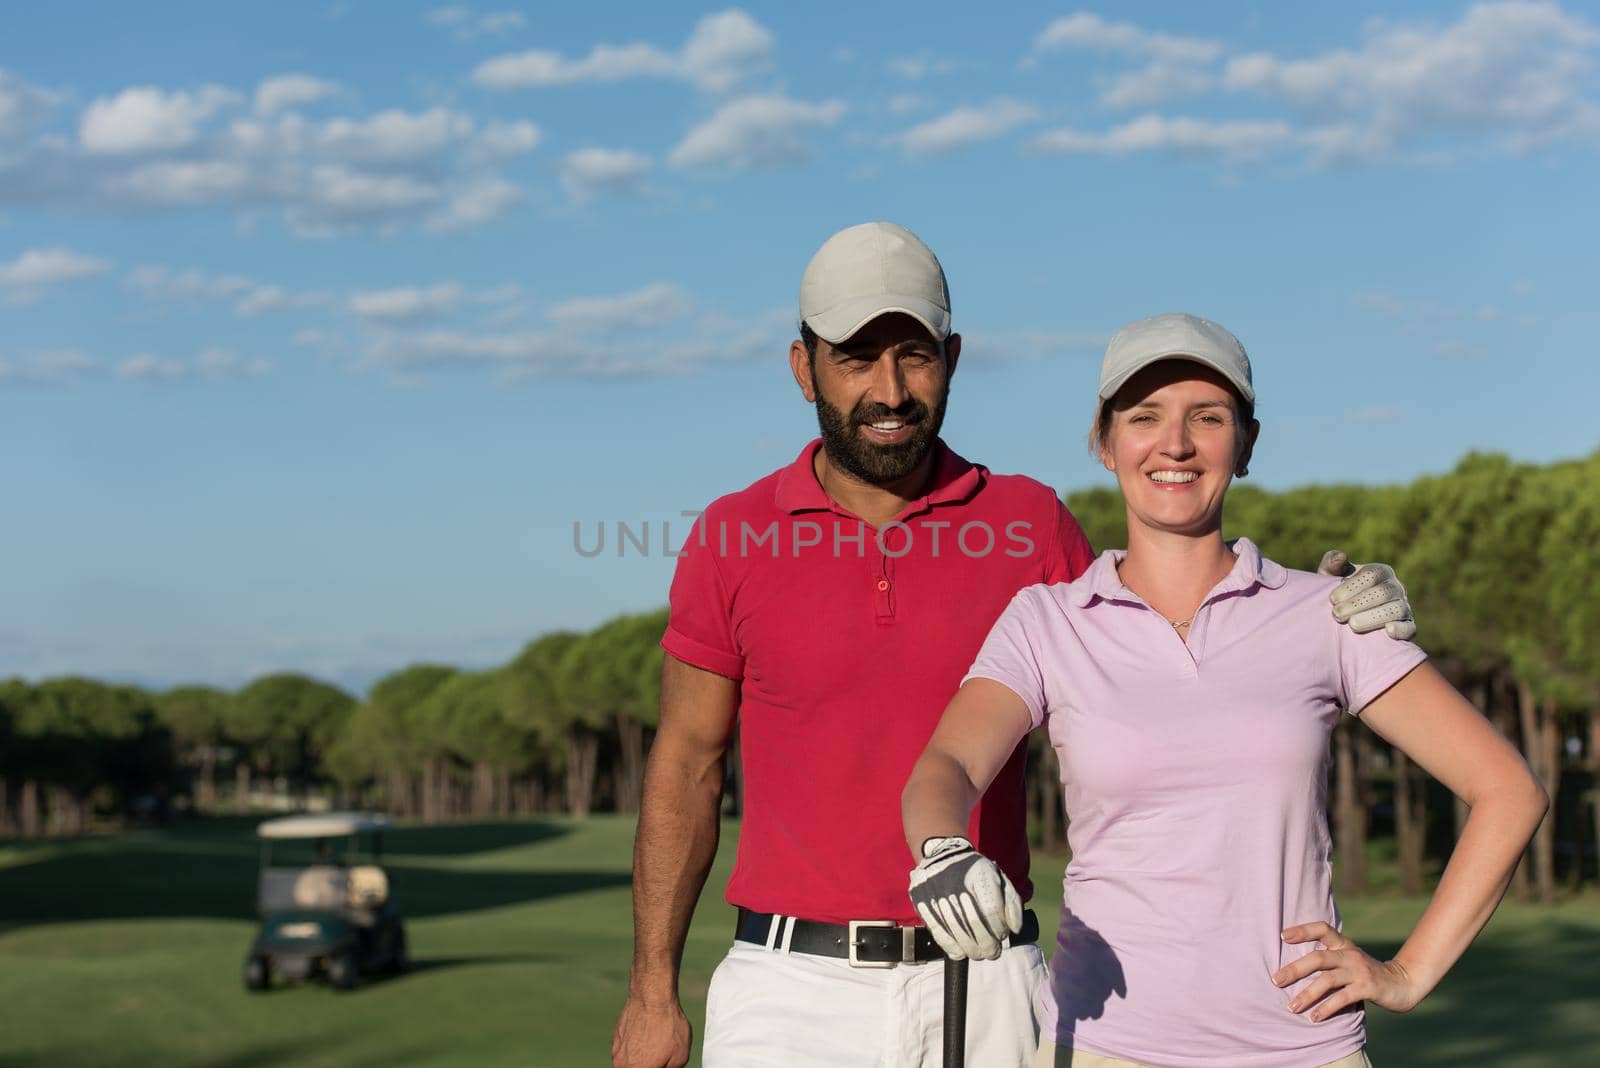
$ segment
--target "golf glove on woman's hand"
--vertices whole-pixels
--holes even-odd
[[[910,873],[910,897],[929,931],[951,960],[999,958],[1007,935],[1021,930],[1024,909],[1018,892],[996,863],[979,853],[965,836],[932,837],[923,843],[924,860]]]
[[[1348,624],[1355,633],[1364,633],[1381,628],[1394,640],[1412,640],[1417,630],[1405,589],[1389,565],[1381,563],[1351,564],[1346,554],[1338,550],[1329,550],[1318,567],[1319,573],[1345,579],[1330,595],[1334,617],[1339,622]]]

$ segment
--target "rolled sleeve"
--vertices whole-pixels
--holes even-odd
[[[1018,593],[991,629],[972,666],[961,682],[980,677],[997,682],[1012,690],[1028,707],[1032,727],[1040,726],[1048,710],[1038,640],[1040,636],[1038,607],[1033,596],[1034,586]]]
[[[669,622],[660,645],[668,654],[687,664],[737,681],[744,676],[744,658],[738,649],[732,623],[732,604],[713,548],[704,542],[702,532],[706,517],[702,515],[690,533],[678,558],[669,596]]]
[[[1336,629],[1336,641],[1340,675],[1341,695],[1345,709],[1353,715],[1359,715],[1362,710],[1427,659],[1427,653],[1413,642],[1392,640],[1382,629],[1358,635],[1349,626],[1330,621]]]

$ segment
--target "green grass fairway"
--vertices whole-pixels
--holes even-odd
[[[610,1030],[625,989],[630,948],[630,820],[600,817],[582,824],[548,821],[402,829],[386,843],[396,895],[407,915],[416,970],[345,995],[317,985],[246,995],[239,970],[253,932],[254,820],[208,820],[165,830],[69,842],[0,842],[0,1061],[2,1068],[198,1068],[464,1066],[606,1065]],[[1548,909],[1508,905],[1439,992],[1409,1018],[1373,1013],[1371,1049],[1379,1067],[1480,1063],[1528,1068],[1600,1063],[1600,902],[1591,896]],[[731,910],[720,901],[736,830],[731,824],[687,948],[683,983],[687,1008],[698,1029],[707,981],[731,934]],[[1420,910],[1421,902],[1383,897],[1345,903],[1347,931],[1381,953],[1393,949]],[[1043,857],[1037,864],[1040,912],[1052,937],[1061,860]]]

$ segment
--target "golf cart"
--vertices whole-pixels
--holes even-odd
[[[408,965],[406,939],[400,915],[390,900],[389,880],[381,864],[381,835],[392,825],[386,816],[367,813],[327,813],[276,818],[260,824],[257,833],[262,842],[257,907],[262,925],[244,965],[244,983],[250,991],[266,990],[275,974],[285,980],[305,980],[322,974],[337,989],[357,987],[363,972],[402,972]]]

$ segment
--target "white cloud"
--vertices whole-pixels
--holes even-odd
[[[28,84],[0,69],[0,143],[15,138],[20,138],[42,122],[55,103],[55,95]]]
[[[481,63],[473,72],[473,80],[480,85],[494,89],[513,89],[613,82],[642,77],[669,77],[677,74],[678,68],[672,57],[650,45],[632,44],[620,46],[598,45],[583,59],[569,60],[554,52],[535,50],[495,57]]]
[[[1219,88],[1287,111],[1293,137],[1284,139],[1271,125],[1277,114],[1255,119],[1141,119],[1103,135],[1066,130],[1042,138],[1042,147],[1065,151],[1124,151],[1147,138],[1221,155],[1256,154],[1275,141],[1317,166],[1402,162],[1437,166],[1470,151],[1524,153],[1560,141],[1600,143],[1600,100],[1595,99],[1593,75],[1600,55],[1600,28],[1546,0],[1502,0],[1473,4],[1453,22],[1444,25],[1384,19],[1366,20],[1359,45],[1293,58],[1263,52],[1226,56],[1219,41],[1161,34],[1082,11],[1055,21],[1035,40],[1035,53],[1064,48],[1085,48],[1145,61],[1141,66],[1096,78],[1101,104],[1116,108],[1146,107]]]
[[[452,5],[429,10],[424,16],[425,20],[434,25],[447,28],[460,26],[472,19],[472,12],[470,8],[459,5]]]
[[[25,289],[83,279],[103,273],[110,266],[104,259],[79,253],[63,247],[26,249],[15,259],[8,262],[0,262],[0,288]]]
[[[1251,159],[1297,143],[1297,135],[1289,123],[1281,121],[1237,120],[1217,121],[1186,117],[1170,118],[1149,113],[1105,132],[1093,132],[1064,127],[1048,131],[1028,142],[1032,150],[1044,153],[1105,155],[1116,156],[1159,151],[1182,155],[1209,156],[1229,160]]]
[[[369,321],[388,323],[409,323],[439,318],[455,310],[464,297],[464,288],[457,282],[445,282],[426,287],[403,287],[385,290],[361,291],[352,294],[347,305],[353,314]]]
[[[297,89],[287,75],[261,83],[257,94],[266,114],[226,116],[226,109],[245,97],[214,85],[191,92],[169,92],[148,87],[131,88],[95,101],[82,114],[76,140],[41,133],[12,144],[0,139],[0,208],[43,205],[85,213],[118,213],[215,205],[237,210],[242,223],[252,226],[264,210],[277,211],[295,234],[315,236],[362,230],[387,234],[408,228],[454,230],[493,221],[525,197],[505,172],[511,161],[538,148],[540,129],[528,120],[486,122],[442,106],[414,112],[397,109],[313,121],[292,110],[277,110]],[[20,98],[9,81],[0,80],[0,99]]]
[[[362,119],[337,118],[319,125],[289,114],[272,124],[247,121],[233,123],[227,134],[228,150],[255,163],[260,180],[269,184],[268,198],[286,200],[290,222],[300,233],[321,234],[365,227],[391,230],[407,220],[433,230],[459,230],[496,219],[524,198],[521,189],[498,172],[506,160],[535,151],[542,137],[538,126],[528,121],[492,122],[481,126],[472,117],[443,107],[415,113],[390,109]],[[306,169],[284,173],[285,159]]]
[[[122,360],[116,365],[115,372],[120,378],[154,381],[174,380],[186,377],[191,369],[178,360],[160,358],[148,353],[142,353]]]
[[[543,360],[553,356],[556,346],[550,335],[536,332],[474,334],[457,330],[432,330],[417,334],[392,332],[380,337],[367,347],[360,365],[368,368],[379,367],[394,370],[416,370],[432,366],[502,364]]]
[[[584,332],[659,329],[681,320],[692,311],[690,295],[678,285],[667,282],[656,282],[632,292],[615,296],[578,298],[559,303],[546,309],[546,317],[559,325]]]
[[[1462,357],[1478,355],[1480,350],[1459,339],[1449,338],[1436,341],[1430,348],[1435,355],[1447,357]]]
[[[727,91],[749,74],[765,66],[769,61],[776,43],[774,35],[749,15],[737,8],[700,18],[680,55],[680,63],[687,77],[700,88],[715,91]]]
[[[1405,317],[1417,307],[1389,293],[1377,291],[1370,291],[1356,294],[1354,300],[1368,309],[1393,318]]]
[[[898,115],[904,115],[927,106],[927,98],[914,94],[902,93],[891,96],[887,102],[887,107],[891,114]]]
[[[430,10],[424,16],[425,20],[435,26],[452,30],[458,39],[467,40],[486,35],[501,35],[526,27],[528,18],[518,11],[500,11],[478,14],[468,7],[460,5],[451,5]]]
[[[1561,139],[1600,137],[1600,106],[1585,94],[1600,36],[1594,25],[1552,3],[1515,2],[1474,4],[1455,24],[1442,28],[1370,20],[1360,49],[1331,51],[1304,59],[1284,59],[1264,52],[1234,57],[1225,65],[1224,86],[1230,90],[1260,94],[1282,103],[1317,129],[1312,139],[1320,163],[1373,162],[1439,138],[1489,136],[1501,150],[1523,151]]]
[[[443,208],[433,213],[426,221],[426,228],[433,231],[450,232],[464,230],[499,218],[525,198],[522,189],[513,183],[497,178],[488,178],[461,188],[452,193]]]
[[[533,123],[526,120],[507,123],[493,123],[484,128],[479,138],[478,146],[481,150],[494,157],[510,157],[526,154],[535,150],[541,140],[541,130]]]
[[[1096,360],[1104,350],[1110,334],[1081,330],[1017,330],[998,333],[963,331],[962,359],[971,361],[968,367],[979,368],[1019,364],[1057,356],[1093,356]]]
[[[676,341],[649,337],[622,339],[573,337],[558,331],[525,331],[498,333],[433,330],[417,334],[391,333],[369,344],[360,361],[361,368],[406,373],[455,367],[488,367],[497,369],[505,380],[532,378],[603,378],[655,376],[690,373],[714,365],[750,361],[781,352],[788,341],[786,328],[758,324],[712,334],[697,332]]]
[[[1090,12],[1080,12],[1054,20],[1034,41],[1034,54],[1075,48],[1146,61],[1142,67],[1096,78],[1100,103],[1113,108],[1143,107],[1205,90],[1217,83],[1218,75],[1207,69],[1224,54],[1224,43],[1212,39],[1188,37],[1150,31],[1127,22],[1110,22]]]
[[[889,62],[889,69],[901,78],[912,81],[919,80],[930,75],[943,74],[954,69],[954,63],[946,59],[939,59],[925,53],[919,55],[892,58]]]
[[[835,125],[845,113],[845,104],[836,100],[813,104],[778,96],[749,96],[724,104],[708,119],[691,129],[668,156],[671,163],[677,167],[716,166],[735,168],[771,167],[800,162],[811,155],[802,133],[809,129]]]
[[[1080,48],[1128,56],[1194,63],[1211,62],[1222,54],[1223,44],[1216,40],[1178,36],[1150,31],[1127,22],[1110,22],[1091,12],[1079,12],[1053,20],[1035,39],[1033,45],[1035,52],[1055,51],[1070,48]]]
[[[152,86],[128,88],[113,98],[98,98],[85,109],[79,123],[79,142],[87,152],[107,154],[135,154],[182,148],[196,141],[200,124],[221,109],[239,101],[239,94],[220,86],[208,85],[192,93],[183,91],[167,92]]]
[[[245,191],[251,185],[252,171],[244,162],[224,159],[191,161],[164,161],[142,164],[123,174],[109,177],[106,190],[119,199],[129,199],[142,206],[164,206],[187,205],[222,200]]]
[[[562,160],[561,177],[568,194],[578,200],[585,200],[601,194],[638,194],[644,190],[646,179],[654,164],[650,156],[627,149],[611,149],[592,147],[571,151]]]
[[[236,122],[228,131],[229,146],[243,154],[268,161],[273,154],[310,155],[328,160],[360,165],[386,167],[435,160],[453,151],[461,159],[478,163],[499,161],[532,152],[540,142],[540,129],[529,121],[493,122],[482,127],[469,115],[437,106],[421,113],[392,108],[360,119],[336,118],[317,125],[290,114],[274,124]]]
[[[475,82],[488,88],[504,90],[615,82],[648,77],[687,80],[703,90],[726,92],[754,72],[768,65],[776,43],[772,32],[743,11],[732,9],[700,18],[679,52],[669,52],[652,45],[638,42],[620,45],[598,44],[583,58],[571,59],[550,50],[532,50],[494,57],[479,64],[472,74]]]
[[[178,271],[159,265],[139,265],[129,271],[124,279],[125,284],[149,296],[173,299],[215,298],[235,297],[257,288],[257,283],[246,277],[235,275],[213,275],[195,268]]]
[[[411,161],[435,155],[471,136],[474,129],[473,119],[444,108],[434,108],[422,113],[410,113],[396,109],[390,109],[360,120],[334,119],[321,128],[318,137],[321,144],[331,155],[359,163],[390,163]]]
[[[307,328],[296,332],[291,338],[292,344],[309,347],[321,347],[330,343],[334,339],[328,332],[318,328]]]
[[[267,117],[296,106],[314,102],[332,95],[338,91],[338,86],[333,82],[302,74],[286,74],[263,79],[258,85],[254,97],[254,110],[259,116]]]
[[[164,266],[145,264],[131,269],[123,279],[125,285],[149,298],[174,300],[223,299],[232,300],[234,313],[249,318],[263,313],[328,304],[328,294],[315,292],[291,293],[280,286],[261,283],[244,276],[211,274],[196,268],[176,270]]]
[[[270,370],[266,360],[247,360],[228,349],[205,349],[192,361],[170,360],[145,351],[119,361],[110,367],[76,349],[31,353],[15,360],[0,359],[0,382],[10,381],[33,385],[73,385],[110,374],[129,381],[154,382],[174,382],[197,377],[211,381],[260,376]]]
[[[1499,319],[1503,313],[1501,308],[1493,304],[1459,305],[1424,299],[1404,298],[1382,291],[1366,291],[1355,294],[1356,303],[1387,318],[1398,320],[1408,326],[1424,326],[1430,330],[1443,322],[1475,321],[1488,322]]]
[[[471,330],[432,328],[415,331],[385,327],[372,332],[355,363],[359,369],[387,371],[414,382],[416,374],[432,369],[484,367],[495,370],[502,379],[641,376],[688,373],[714,364],[746,361],[786,350],[792,328],[792,312],[778,311],[737,321],[697,308],[693,298],[675,283],[657,282],[625,294],[571,299],[546,307],[544,328]]]
[[[75,383],[102,370],[98,361],[76,349],[67,349],[32,353],[13,359],[0,358],[0,382],[10,381],[34,385],[62,385]]]
[[[1115,108],[1145,107],[1168,100],[1205,91],[1218,83],[1217,75],[1189,64],[1158,60],[1143,67],[1111,76],[1102,83],[1099,99],[1102,104]]]
[[[934,154],[951,152],[975,143],[995,139],[1038,116],[1038,108],[1024,101],[1002,98],[978,107],[962,107],[915,126],[895,138],[909,154]]]
[[[528,314],[526,302],[517,301],[505,305],[496,309],[486,317],[484,321],[491,325],[499,327],[507,327],[525,320]]]
[[[235,311],[242,316],[251,317],[268,312],[281,310],[290,306],[292,302],[288,293],[279,286],[262,286],[253,290],[238,301],[235,305]]]
[[[118,378],[151,382],[177,381],[197,378],[214,381],[219,380],[258,377],[270,370],[270,365],[266,360],[244,358],[230,350],[218,347],[204,349],[193,361],[160,357],[150,353],[140,353],[119,361],[113,369]]]
[[[528,313],[527,301],[523,300],[521,287],[514,283],[502,283],[472,295],[470,299],[476,303],[491,308],[483,320],[489,324],[504,327],[524,320]]]
[[[484,304],[506,304],[517,300],[522,294],[521,286],[516,283],[507,282],[496,285],[472,295],[474,301]]]
[[[387,175],[360,171],[341,165],[322,165],[311,169],[303,196],[286,210],[286,216],[292,228],[307,236],[323,236],[362,225],[393,226],[392,220],[438,203],[443,195],[434,183],[407,175]]]
[[[213,347],[202,351],[195,361],[195,370],[202,378],[215,379],[257,377],[270,370],[270,364],[265,360],[244,358],[228,349]]]

